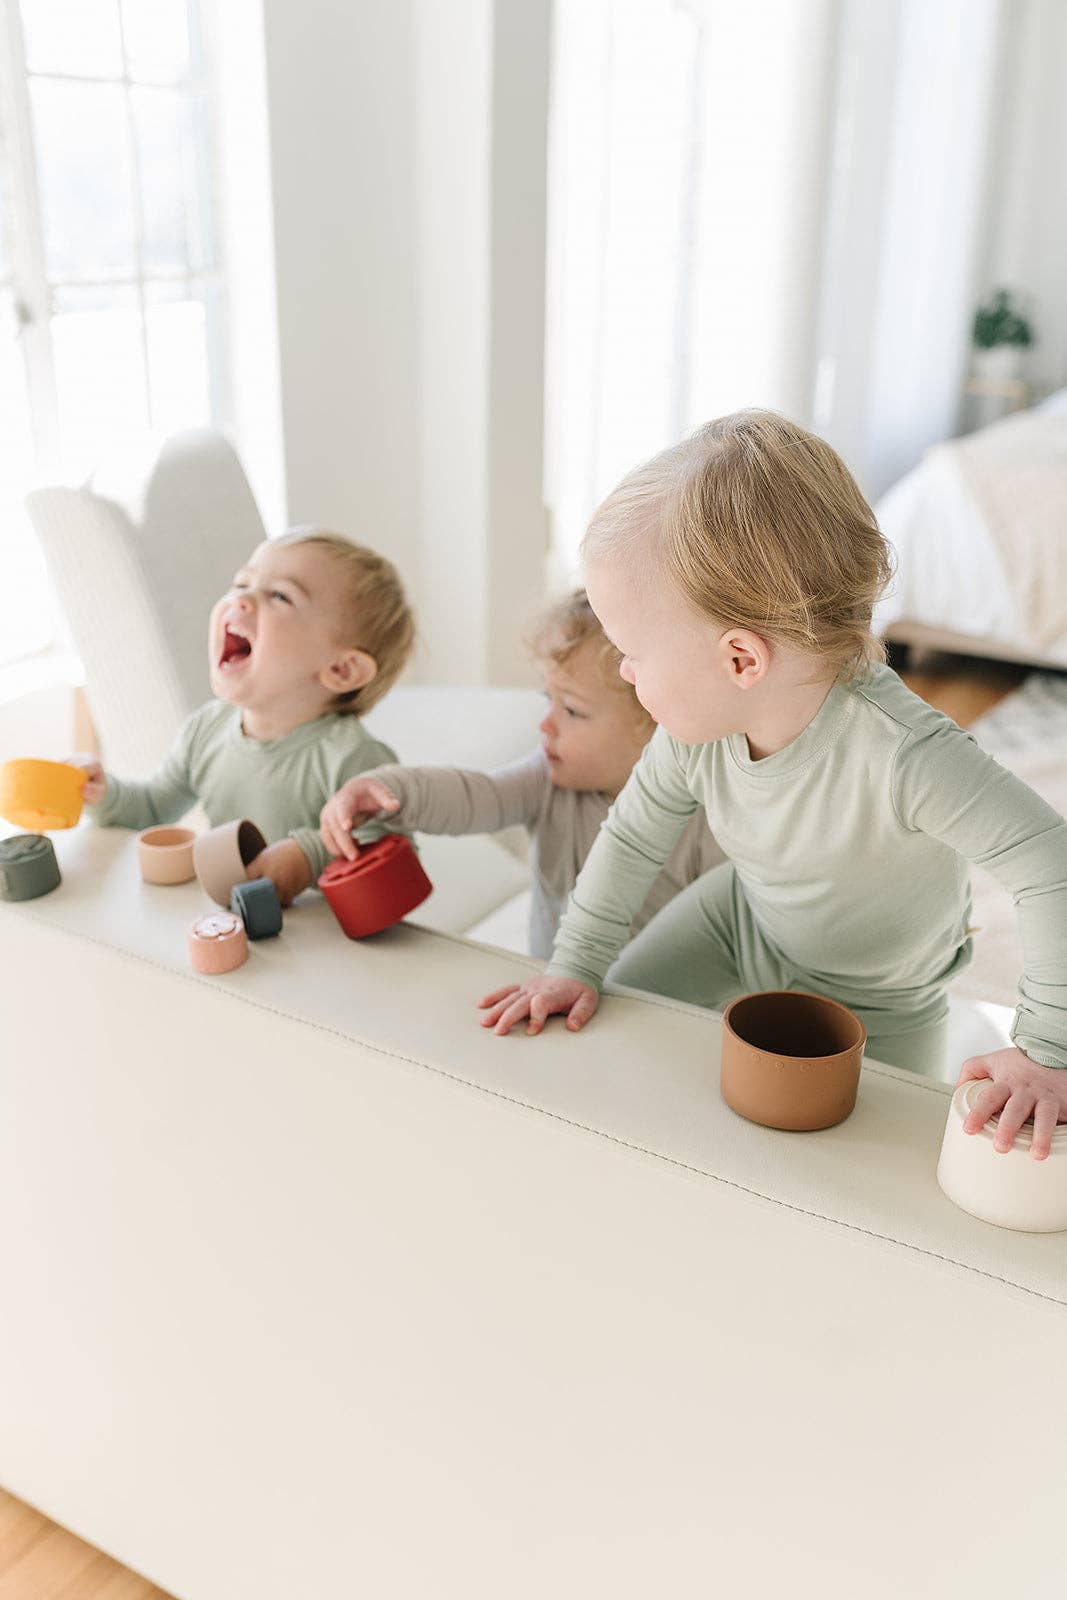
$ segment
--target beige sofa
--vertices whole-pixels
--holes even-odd
[[[4,1027],[0,1071],[0,1215],[4,1220],[4,1310],[0,1322],[0,1483],[185,1600],[285,1600],[354,1595],[403,1600],[664,1595],[991,1596],[1050,1579],[1061,1512],[1067,1271],[1062,1237],[1007,1234],[968,1218],[940,1195],[934,1176],[948,1089],[870,1062],[853,1118],[823,1135],[777,1135],[734,1117],[717,1096],[718,1021],[681,1005],[614,996],[585,1034],[498,1040],[476,1026],[476,997],[533,964],[411,924],[357,945],[344,940],[320,897],[307,897],[237,973],[197,979],[185,964],[185,928],[206,903],[196,885],[151,890],[139,882],[131,834],[82,829],[57,837],[65,883],[45,900],[0,907]]]

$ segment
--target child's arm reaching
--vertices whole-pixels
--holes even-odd
[[[482,1025],[502,1034],[527,1017],[527,1034],[540,1033],[549,1015],[565,1012],[570,1030],[578,1031],[597,1009],[600,986],[610,966],[628,938],[632,921],[698,804],[689,789],[685,764],[687,747],[673,740],[662,728],[657,730],[605,820],[575,885],[559,929],[548,972],[518,985],[506,986],[481,1000]]]
[[[903,824],[942,840],[969,861],[983,865],[1012,893],[1019,918],[1025,967],[1012,1034],[1014,1047],[967,1061],[958,1080],[987,1077],[991,1080],[964,1125],[968,1132],[977,1132],[991,1115],[1000,1114],[995,1148],[1007,1151],[1024,1122],[1034,1117],[1031,1153],[1040,1159],[1048,1155],[1050,1136],[1058,1120],[1067,1121],[1067,823],[1035,793],[978,747],[973,738],[946,724],[926,738],[907,743],[898,759],[894,799]]]
[[[540,809],[551,780],[540,752],[492,773],[446,767],[381,766],[350,779],[325,805],[319,819],[324,843],[331,854],[355,858],[359,850],[351,834],[369,819],[384,814],[416,832],[454,835],[497,832],[510,826],[532,824]]]
[[[69,758],[71,764],[80,767],[89,774],[83,793],[85,803],[94,808],[94,821],[101,826],[122,826],[140,831],[149,827],[177,821],[189,811],[196,802],[190,779],[190,741],[191,721],[184,726],[158,770],[144,781],[121,780],[107,774],[95,756],[77,755]]]

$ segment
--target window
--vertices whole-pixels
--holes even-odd
[[[51,607],[40,561],[17,504],[28,485],[43,479],[77,481],[126,436],[205,423],[223,412],[222,284],[215,253],[206,81],[199,6],[192,0],[3,0],[0,37],[0,413],[5,447],[0,468],[0,541],[6,578],[0,589],[0,661],[44,646],[52,635]]]

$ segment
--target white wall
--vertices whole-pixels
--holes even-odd
[[[215,151],[219,200],[217,230],[227,292],[226,317],[230,360],[226,386],[229,413],[223,420],[238,450],[268,531],[278,533],[286,524],[286,490],[278,338],[278,326],[263,9],[261,0],[227,0],[205,11],[214,76]]]
[[[992,173],[981,291],[1004,284],[1023,292],[1031,309],[1037,341],[1028,358],[1028,375],[1039,393],[1067,385],[1067,7],[1062,0],[1012,0],[1006,15],[1006,66],[998,118],[1000,132],[998,158]]]
[[[415,674],[441,682],[523,681],[528,674],[521,627],[543,599],[546,541],[542,489],[545,191],[549,0],[300,0],[238,0],[262,13],[262,66],[251,51],[244,83],[232,52],[226,95],[239,101],[259,71],[264,81],[272,221],[264,228],[262,202],[255,245],[231,222],[228,257],[239,314],[246,284],[258,298],[273,275],[280,401],[276,451],[283,463],[287,522],[324,522],[380,548],[398,563],[418,609],[422,639]],[[238,324],[237,391],[245,397],[245,423],[234,430],[243,453],[269,457],[270,416],[255,411],[271,381],[271,348],[257,351],[251,328],[269,323],[268,307],[258,302]],[[265,252],[257,284],[255,251]]]
[[[324,523],[378,547],[410,572],[417,552],[418,495],[414,466],[416,399],[413,31],[408,0],[358,0],[342,5],[333,0],[264,0],[264,17],[282,410],[289,521]]]

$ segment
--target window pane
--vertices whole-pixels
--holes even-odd
[[[189,49],[187,0],[122,0],[122,17],[128,76],[140,82],[175,82],[187,76],[189,68]]]
[[[148,427],[141,320],[134,290],[114,289],[106,291],[59,290],[56,297],[57,311],[51,323],[58,398],[60,437],[64,473],[79,477],[91,471],[102,454],[127,435],[141,432]]]
[[[146,315],[153,428],[166,432],[210,422],[210,409],[205,310],[202,303],[184,298],[171,301],[157,288],[153,288]]]
[[[88,280],[134,276],[136,267],[131,165],[124,89],[118,86],[34,80],[30,85],[45,241],[46,268],[50,277]]]
[[[51,599],[42,557],[21,505],[21,498],[31,481],[33,469],[33,446],[28,395],[21,351],[14,341],[16,326],[12,293],[0,289],[0,497],[0,663],[43,648],[51,638],[54,626]]]
[[[33,449],[29,403],[24,362],[21,348],[17,341],[18,326],[15,313],[14,294],[8,289],[0,289],[0,496],[23,491],[29,483],[33,460]]]
[[[156,88],[141,88],[130,91],[137,142],[143,225],[143,266],[144,274],[186,272],[190,266],[187,227],[187,200],[194,201],[190,177],[192,162],[192,139],[187,98],[176,91]]]
[[[31,72],[50,72],[97,77],[121,77],[123,68],[117,0],[21,0],[21,12],[27,64]]]

